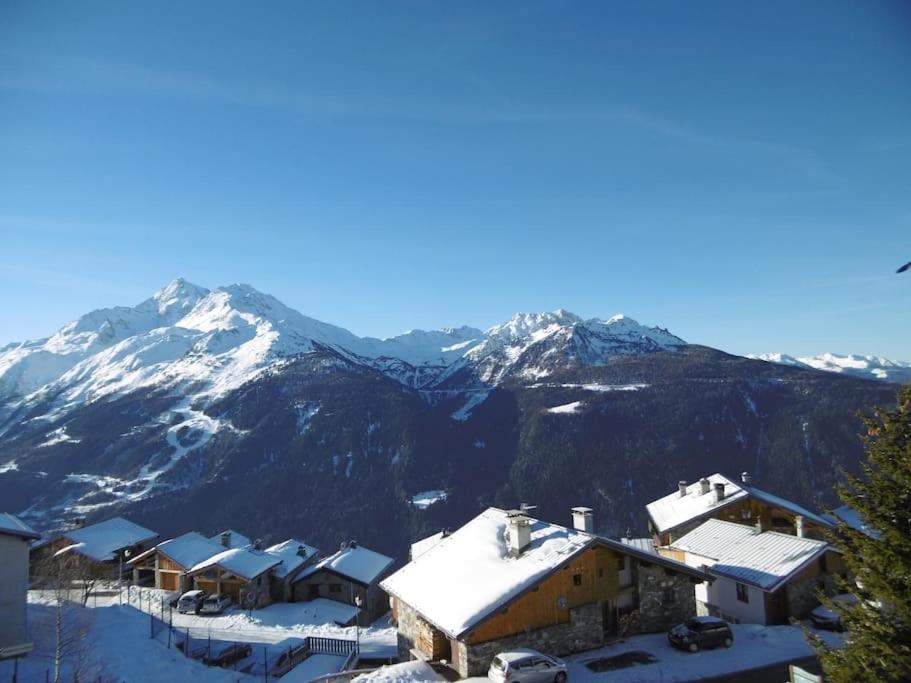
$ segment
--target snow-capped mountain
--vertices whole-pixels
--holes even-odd
[[[371,366],[409,387],[430,389],[447,377],[449,390],[454,386],[453,376],[461,372],[472,376],[472,384],[495,386],[514,371],[529,377],[544,377],[559,364],[597,365],[614,356],[677,348],[686,343],[662,329],[645,327],[621,315],[605,321],[584,320],[563,310],[539,314],[521,314],[485,332],[467,326],[433,331],[414,330],[389,339],[361,338],[344,329],[305,316],[248,285],[232,285],[209,290],[177,279],[134,308],[122,307],[95,311],[64,327],[50,338],[7,346],[0,354],[0,386],[8,403],[45,404],[48,414],[59,415],[82,404],[146,387],[177,388],[194,399],[211,400],[242,385],[282,360],[329,347],[347,358]]]
[[[748,355],[749,358],[780,364],[801,367],[871,379],[897,383],[906,383],[911,381],[911,362],[897,361],[878,356],[866,355],[824,353],[816,356],[796,357],[781,353],[766,353],[757,355]]]

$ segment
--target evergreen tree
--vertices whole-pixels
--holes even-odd
[[[866,419],[867,434],[864,440],[868,457],[861,477],[847,476],[847,485],[839,489],[841,499],[859,513],[867,528],[866,532],[854,529],[840,521],[832,539],[833,543],[843,554],[845,562],[856,581],[843,583],[842,589],[858,598],[856,604],[828,603],[841,617],[848,634],[842,649],[827,648],[816,639],[826,677],[835,683],[867,681],[894,682],[911,681],[911,385],[899,390],[897,406],[894,410],[877,409],[873,418]]]

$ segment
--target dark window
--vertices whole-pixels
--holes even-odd
[[[675,592],[672,588],[668,587],[663,589],[662,594],[662,604],[665,605],[673,604],[675,601]]]
[[[576,586],[581,586],[582,584],[582,575],[577,573],[573,575],[573,585]]]
[[[336,583],[333,583],[329,584],[329,592],[332,593],[340,593],[341,591],[341,584]]]
[[[626,559],[625,557],[621,557],[617,559],[617,567],[618,571],[624,571],[626,568]]]
[[[745,603],[749,603],[748,589],[746,585],[738,582],[736,584],[736,594],[737,600]]]

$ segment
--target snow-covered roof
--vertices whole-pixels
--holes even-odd
[[[16,536],[26,539],[39,539],[41,535],[23,522],[17,517],[9,513],[4,512],[0,512],[0,534]]]
[[[194,531],[166,541],[143,553],[130,560],[133,564],[157,551],[162,553],[184,568],[192,567],[225,550],[224,547]]]
[[[277,565],[282,561],[280,557],[261,551],[247,547],[227,549],[195,565],[189,570],[187,574],[195,574],[210,568],[219,567],[224,571],[249,581],[254,579]]]
[[[221,545],[221,547],[240,548],[250,545],[251,541],[248,537],[232,529],[228,529],[217,534],[208,539]],[[225,534],[229,534],[229,546],[222,545],[222,536]]]
[[[71,543],[70,549],[99,562],[116,559],[117,552],[126,548],[155,540],[158,534],[121,517],[116,517],[102,522],[64,533],[63,537]]]
[[[308,560],[312,558],[319,551],[314,547],[310,546],[297,539],[292,538],[269,547],[265,552],[280,559],[281,563],[274,568],[274,573],[277,578],[283,579],[296,570]],[[298,551],[303,547],[303,555]]]
[[[440,530],[440,532],[419,540],[411,545],[410,554],[411,560],[415,559],[433,547],[444,538],[444,532]]]
[[[755,527],[714,519],[710,519],[669,546],[676,550],[682,550],[708,559],[709,572],[754,585],[766,591],[773,591],[783,582],[825,552],[829,545],[824,541],[800,537],[772,531],[759,532]]]
[[[732,481],[718,472],[705,478],[709,481],[708,493],[703,493],[700,480],[686,486],[686,494],[681,496],[678,490],[646,505],[646,509],[657,531],[661,533],[674,529],[693,520],[697,520],[739,500],[749,497],[803,517],[822,526],[831,526],[830,522],[813,512],[797,504],[754,487]],[[715,484],[724,484],[724,498],[716,503]]]
[[[650,538],[622,538],[621,542],[625,545],[633,547],[645,552],[653,554],[657,554],[653,539],[649,537]]]
[[[349,545],[305,570],[298,576],[299,581],[321,570],[330,571],[365,585],[370,585],[393,563],[393,559],[357,544]]]
[[[496,508],[489,508],[383,581],[381,587],[419,612],[439,628],[456,638],[472,627],[505,602],[528,589],[593,541],[595,537],[583,532],[531,519],[531,543],[518,558],[509,558],[507,543],[507,512]]]

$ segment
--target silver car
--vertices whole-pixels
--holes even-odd
[[[494,657],[488,672],[488,678],[496,683],[565,683],[567,679],[566,664],[560,659],[529,649],[519,649],[501,653]]]
[[[200,610],[200,614],[221,614],[232,602],[229,595],[222,593],[218,593],[209,596],[204,599]]]

